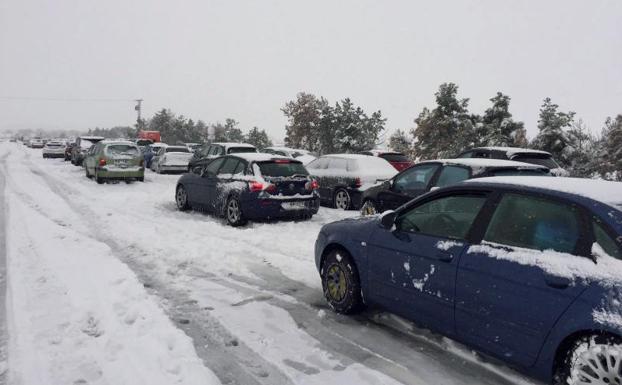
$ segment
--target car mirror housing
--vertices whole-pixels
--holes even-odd
[[[380,222],[383,228],[387,229],[391,229],[393,226],[395,222],[397,215],[397,213],[391,210],[390,210],[383,213],[380,219]]]

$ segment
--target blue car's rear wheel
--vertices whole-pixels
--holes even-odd
[[[321,269],[321,273],[324,295],[330,307],[338,313],[349,314],[360,312],[364,307],[361,291],[360,281],[357,269],[349,254],[342,250],[332,250],[325,258]]]
[[[245,225],[247,221],[244,219],[239,200],[236,196],[232,196],[227,199],[225,209],[225,217],[229,225],[236,227]]]
[[[182,211],[186,211],[190,209],[190,206],[188,202],[188,198],[187,193],[183,185],[181,185],[177,187],[176,192],[176,202],[178,209]]]

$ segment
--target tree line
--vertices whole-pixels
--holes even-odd
[[[407,130],[399,129],[390,136],[387,144],[390,149],[404,153],[417,160],[451,158],[469,148],[483,146],[507,146],[532,148],[550,152],[560,165],[570,171],[572,176],[587,177],[599,177],[615,180],[622,180],[622,114],[607,118],[599,135],[591,134],[581,119],[575,119],[575,111],[564,112],[548,97],[542,101],[538,122],[538,135],[529,141],[523,122],[514,120],[509,110],[511,98],[500,92],[490,99],[491,105],[481,115],[468,112],[469,98],[458,98],[458,86],[453,83],[443,83],[435,94],[436,106],[431,109],[425,107],[414,120],[415,126]],[[320,154],[345,152],[353,153],[371,149],[377,145],[386,121],[378,110],[369,116],[347,98],[331,106],[325,98],[302,92],[298,94],[295,100],[289,101],[282,110],[288,120],[285,141],[287,145],[312,151]]]

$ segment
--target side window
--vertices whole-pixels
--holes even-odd
[[[236,174],[243,174],[246,168],[246,163],[243,161],[239,161],[234,171],[233,172],[234,176]]]
[[[281,151],[274,151],[274,154],[282,156],[288,156],[285,152]]]
[[[326,168],[328,164],[328,158],[319,158],[309,163],[306,167],[308,169],[326,169]]]
[[[235,158],[226,158],[225,162],[219,170],[217,175],[233,174],[239,162],[239,160]]]
[[[477,151],[473,153],[472,157],[475,158],[490,158],[490,154],[487,152],[481,151]]]
[[[595,218],[592,222],[592,227],[593,229],[595,242],[610,256],[618,259],[622,259],[622,253],[620,249],[620,245],[607,233],[604,226],[601,221]]]
[[[345,171],[347,168],[347,162],[345,159],[337,158],[330,158],[329,161],[328,168],[330,169],[337,170],[341,170]]]
[[[394,180],[393,189],[398,192],[406,191],[423,190],[427,189],[428,186],[431,179],[437,170],[439,166],[438,164],[430,164],[426,165],[415,166],[396,176]]]
[[[205,166],[205,170],[208,174],[215,175],[222,164],[224,160],[224,158],[217,158]]]
[[[275,151],[271,149],[264,149],[263,151],[264,153],[275,154]]]
[[[487,199],[485,195],[470,195],[458,195],[443,197],[430,201],[424,203],[411,209],[397,219],[396,224],[397,228],[401,231],[421,233],[436,236],[461,239],[465,238],[475,219]]]
[[[459,155],[458,158],[471,158],[473,155],[473,151],[468,151],[466,152],[465,152]]]
[[[455,166],[444,166],[440,173],[439,177],[435,185],[438,187],[444,187],[450,185],[455,184],[464,180],[468,179],[470,175],[469,169],[465,167]]]
[[[575,208],[569,205],[546,199],[530,196],[508,193],[503,196],[488,226],[484,240],[505,245],[541,250],[549,249],[560,252],[573,253],[580,235],[580,225],[578,213]]]

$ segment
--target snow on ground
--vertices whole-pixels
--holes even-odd
[[[136,384],[211,383],[213,371],[222,383],[237,384],[483,384],[530,383],[504,367],[485,365],[465,348],[457,354],[454,344],[419,330],[406,321],[394,322],[396,317],[371,312],[357,317],[344,317],[326,310],[312,249],[318,232],[322,224],[359,214],[323,208],[312,220],[300,222],[252,223],[243,228],[230,228],[219,218],[195,212],[178,212],[174,202],[175,175],[158,175],[148,170],[145,183],[99,185],[85,177],[82,169],[62,160],[42,159],[39,151],[7,143],[0,145],[0,171],[7,176],[9,252],[10,373],[25,384],[56,383]]]

